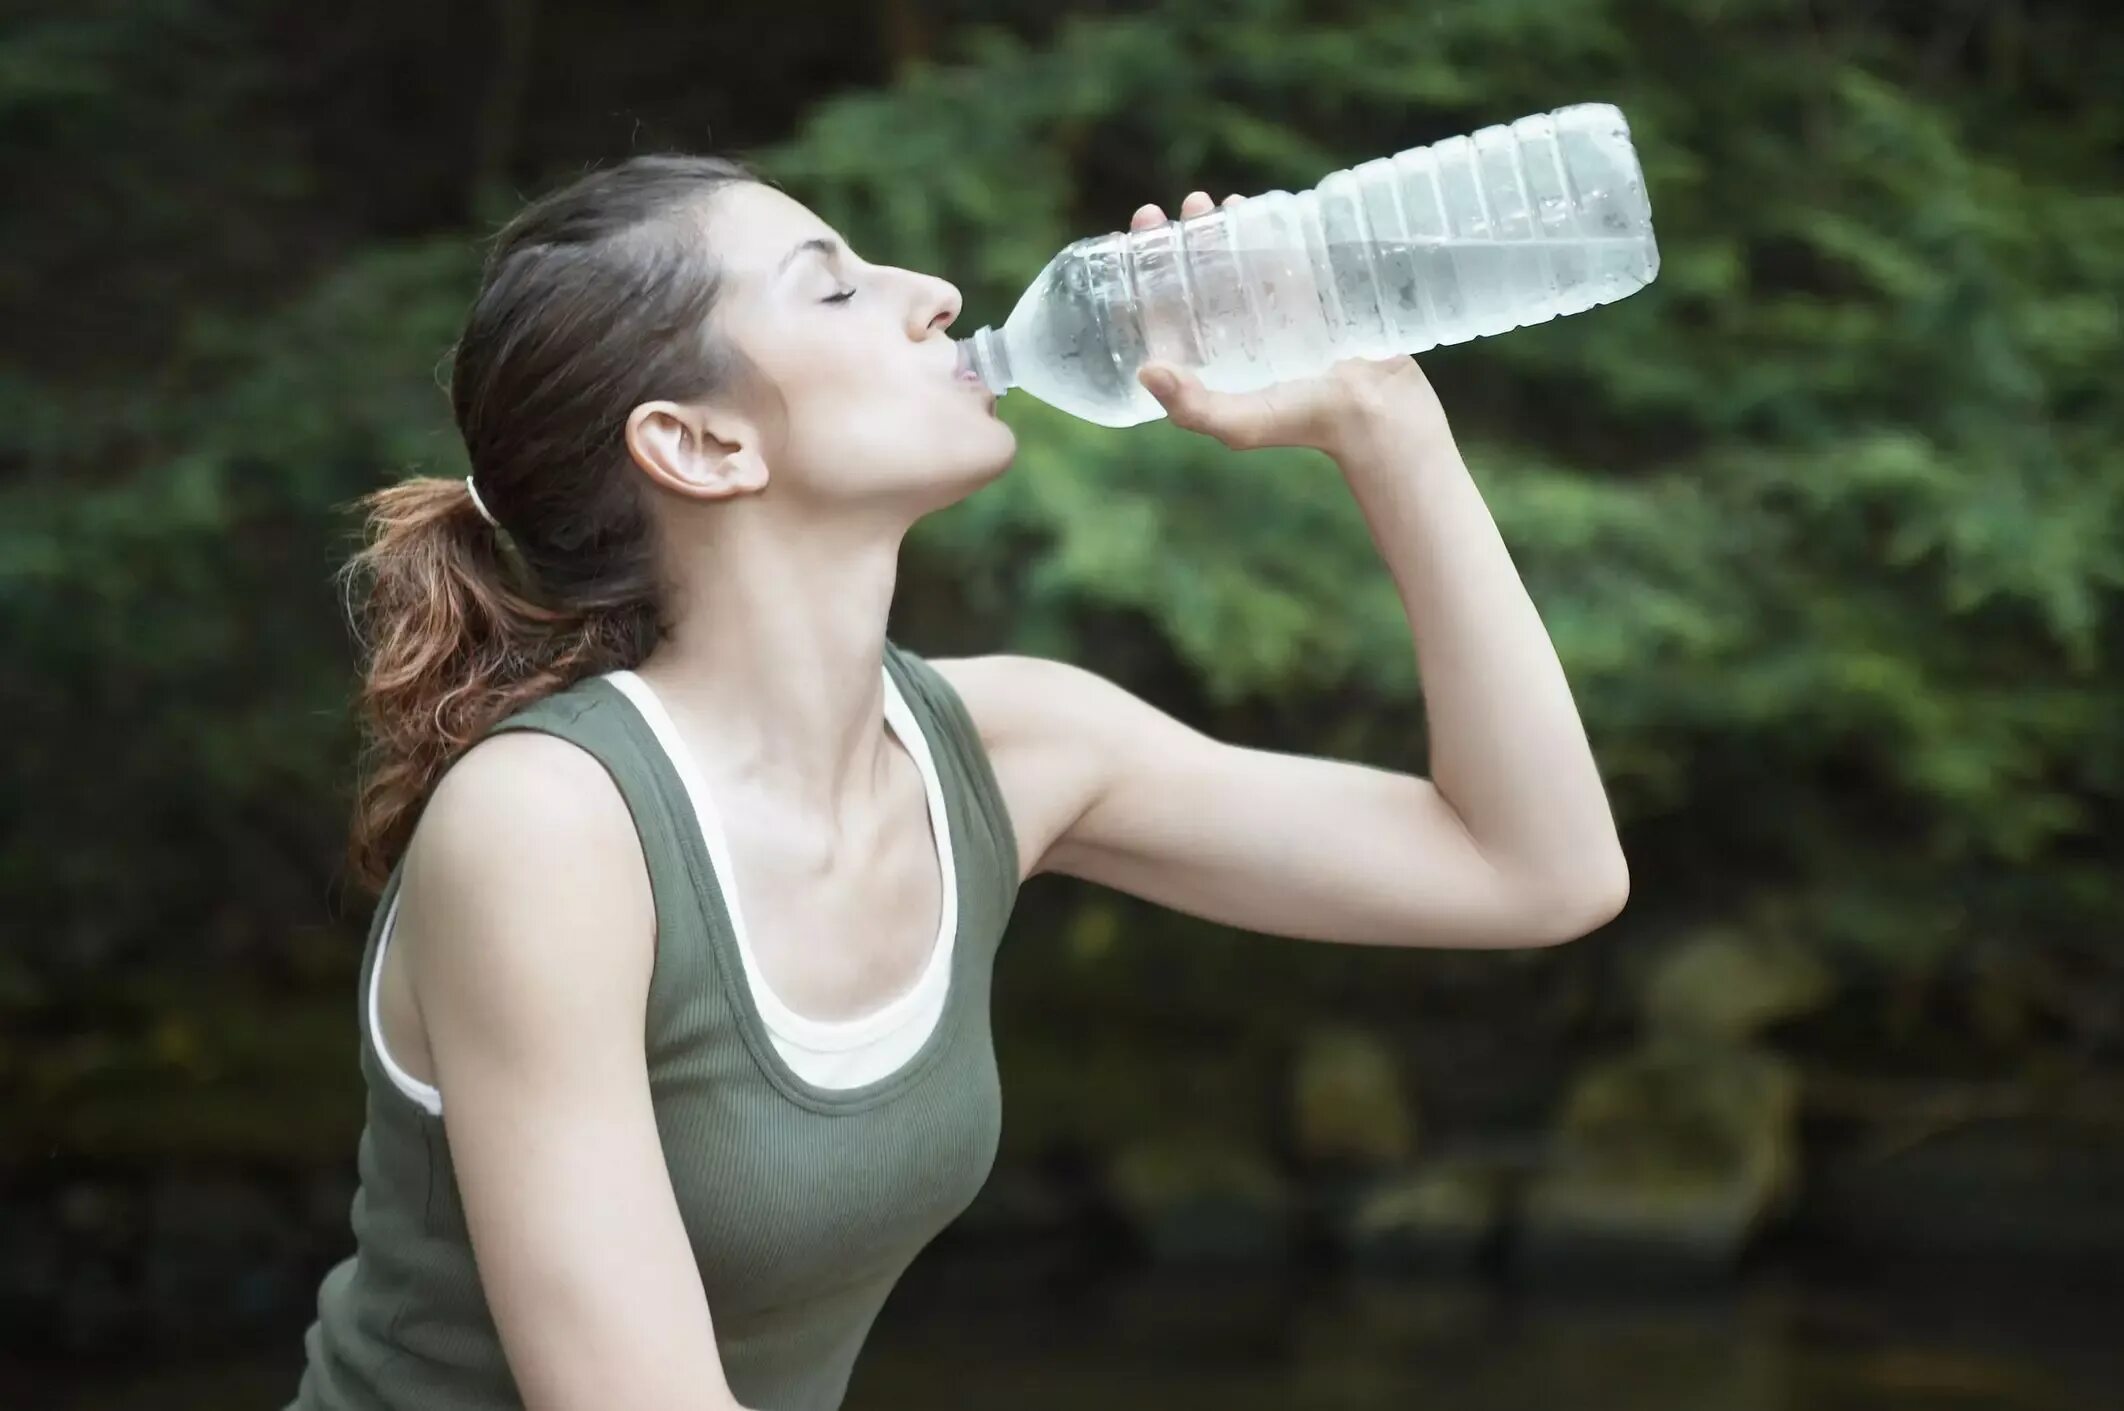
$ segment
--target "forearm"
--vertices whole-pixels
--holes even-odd
[[[1431,779],[1485,857],[1510,881],[1565,909],[1617,907],[1627,878],[1606,795],[1560,662],[1495,524],[1442,418],[1427,409],[1388,406],[1358,415],[1331,452],[1349,481],[1400,595],[1410,625],[1429,725]]]

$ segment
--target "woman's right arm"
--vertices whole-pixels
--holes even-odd
[[[629,810],[599,763],[553,736],[502,735],[477,745],[443,777],[409,847],[398,928],[431,1063],[480,1278],[521,1396],[529,1411],[582,1411],[619,1406],[655,1411],[733,1411],[737,1406],[721,1367],[703,1287],[665,1166],[651,1104],[644,1043],[645,1011],[654,950],[654,906]]]

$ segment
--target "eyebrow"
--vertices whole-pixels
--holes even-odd
[[[799,243],[788,252],[777,267],[777,275],[783,272],[797,259],[805,253],[815,251],[833,259],[838,259],[843,251],[838,241],[822,237],[816,237]]]

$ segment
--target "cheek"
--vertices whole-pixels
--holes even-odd
[[[861,369],[836,368],[832,376],[819,376],[808,383],[801,402],[792,405],[789,448],[793,461],[828,479],[843,479],[853,472],[866,479],[901,468],[919,469],[932,463],[970,425],[986,415],[969,394],[967,407],[956,404],[951,386],[929,386],[903,369],[872,366]]]
[[[904,333],[896,330],[889,339],[871,336],[862,341],[851,337],[849,345],[821,356],[817,386],[821,401],[842,409],[855,419],[902,424],[932,420],[951,404],[945,394],[953,390],[943,372],[925,363],[907,343]]]
[[[935,364],[926,363],[908,343],[904,327],[881,329],[853,318],[838,327],[807,328],[801,339],[785,338],[775,346],[776,375],[788,403],[788,422],[776,469],[814,486],[875,487],[881,482],[926,481],[953,474],[962,461],[986,463],[1012,454],[1015,441],[974,394],[958,386]]]

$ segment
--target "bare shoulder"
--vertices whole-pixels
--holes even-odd
[[[539,732],[511,732],[481,741],[450,767],[438,784],[409,844],[404,881],[406,921],[417,938],[413,960],[422,1006],[453,993],[482,1008],[510,997],[589,986],[627,1000],[645,990],[653,951],[654,907],[632,817],[615,783],[597,760],[574,744]]]
[[[1125,689],[1094,672],[1063,661],[1027,655],[1001,654],[936,660],[932,664],[959,693],[989,749],[1000,748],[1071,747],[1114,734],[1159,713]]]
[[[476,744],[444,771],[422,820],[422,828],[453,832],[469,826],[583,829],[594,832],[603,820],[598,815],[612,811],[624,817],[624,805],[607,771],[592,755],[568,741],[539,731],[525,730],[494,735]]]
[[[540,732],[524,731],[494,736],[475,745],[443,774],[415,832],[409,863],[448,868],[458,880],[483,884],[510,882],[540,886],[559,862],[564,879],[638,850],[630,815],[611,777],[594,757],[567,741]]]
[[[1030,876],[1055,866],[1057,846],[1121,777],[1148,777],[1155,760],[1182,756],[1203,736],[1095,672],[1064,662],[1032,656],[994,655],[934,661],[933,665],[958,692],[977,728],[1010,808],[1020,847],[1021,875]]]

